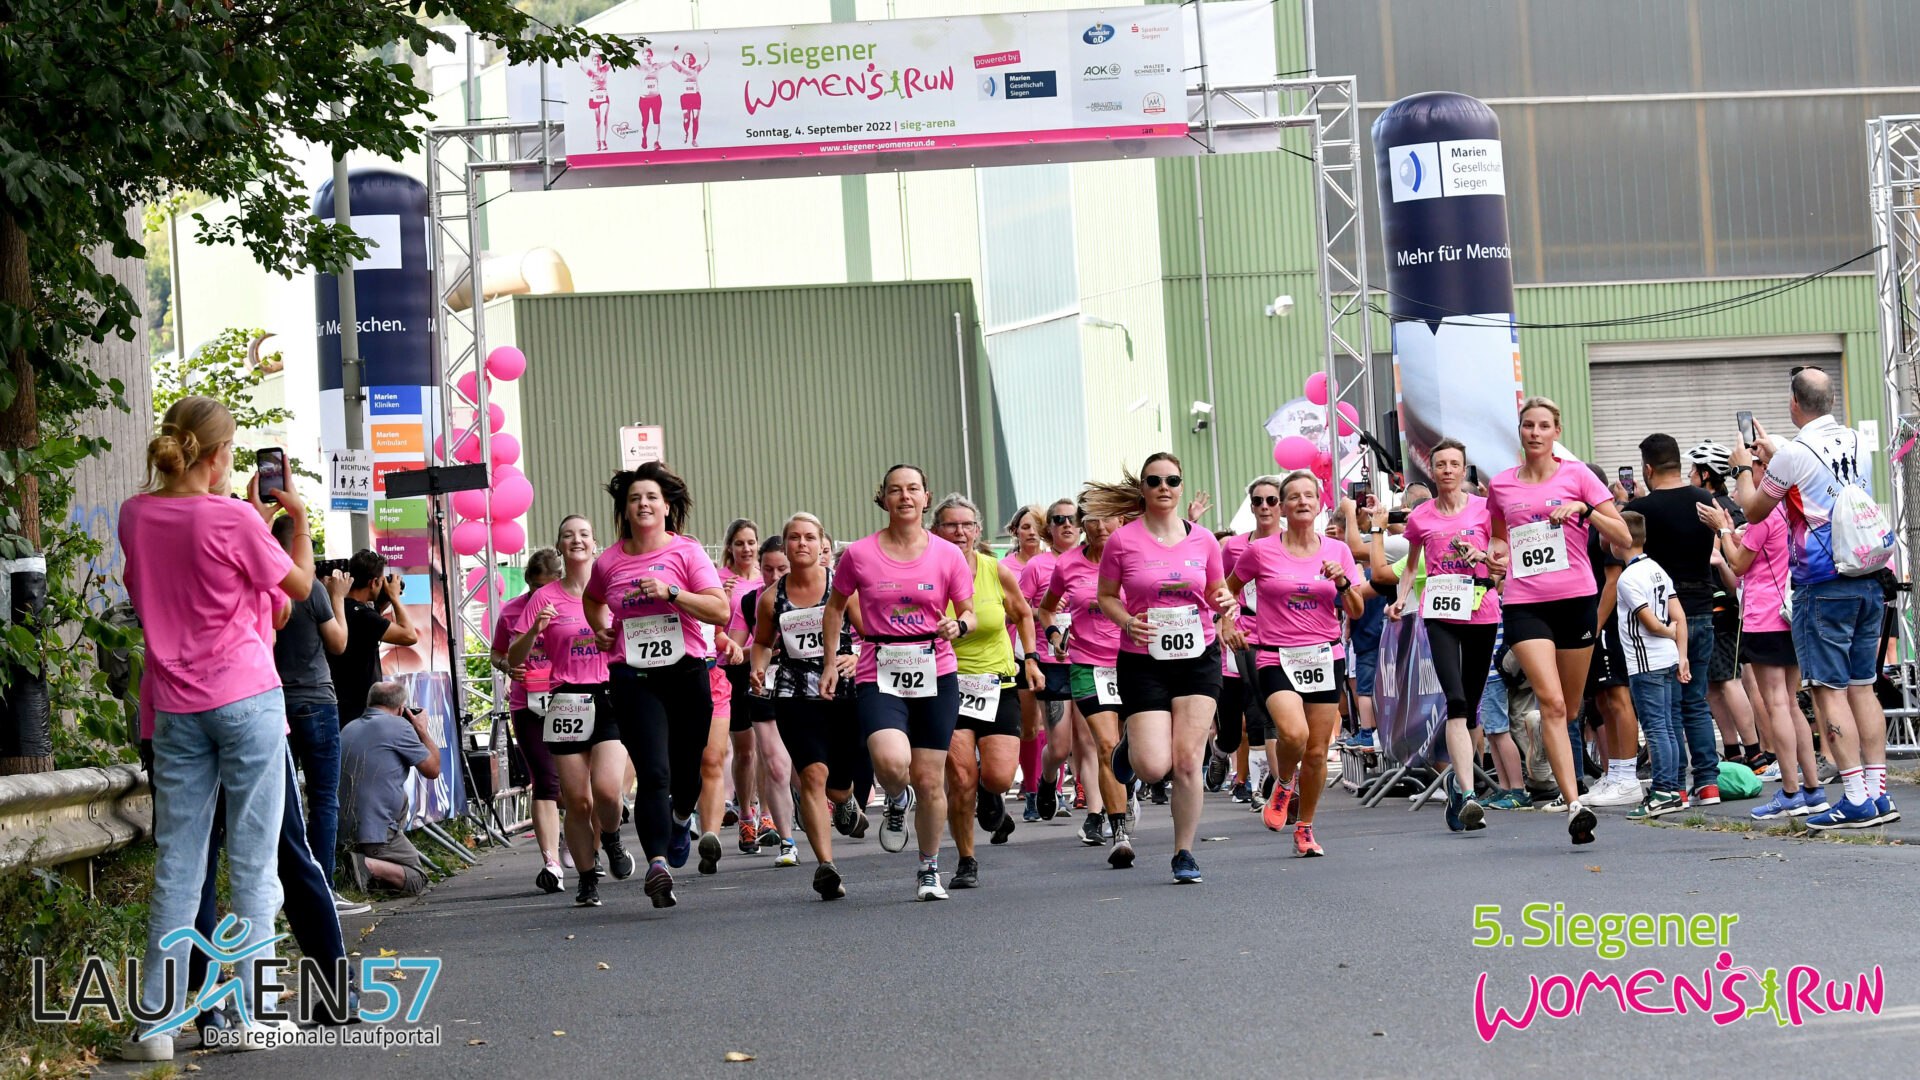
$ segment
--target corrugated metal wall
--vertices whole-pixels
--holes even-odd
[[[530,361],[519,388],[527,474],[537,493],[527,520],[533,542],[542,544],[565,513],[587,513],[607,540],[614,520],[603,485],[618,466],[618,428],[629,423],[663,424],[668,462],[690,482],[696,503],[690,532],[716,544],[733,516],[754,517],[766,530],[797,509],[817,513],[837,539],[854,539],[884,524],[870,497],[885,467],[901,460],[924,466],[938,495],[963,485],[960,395],[953,312],[961,313],[965,340],[974,477],[991,474],[976,391],[977,318],[969,282],[929,282],[658,293],[615,293],[513,298],[513,336]],[[976,499],[988,494],[976,478]]]

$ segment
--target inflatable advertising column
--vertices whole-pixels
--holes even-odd
[[[1402,431],[1409,445],[1408,480],[1428,478],[1431,446],[1445,436],[1465,443],[1468,459],[1486,478],[1519,462],[1516,411],[1522,388],[1517,333],[1513,324],[1514,292],[1498,118],[1484,102],[1457,93],[1433,92],[1400,99],[1381,114],[1372,127],[1385,250],[1397,392]]]

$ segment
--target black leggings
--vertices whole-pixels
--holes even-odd
[[[701,759],[708,743],[713,709],[711,686],[704,659],[688,656],[673,666],[640,671],[623,664],[609,664],[612,704],[619,721],[621,738],[639,778],[633,817],[638,837],[648,859],[666,856],[674,816],[687,818],[695,811],[702,786]],[[718,823],[702,823],[706,829]]]
[[[1477,727],[1478,708],[1488,675],[1498,627],[1492,623],[1479,625],[1428,619],[1426,626],[1435,674],[1446,697],[1448,719],[1465,718],[1470,728]]]

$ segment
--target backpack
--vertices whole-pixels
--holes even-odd
[[[1722,761],[1718,766],[1718,787],[1723,798],[1734,799],[1745,799],[1756,798],[1762,793],[1763,785],[1750,768],[1737,762]]]
[[[1885,513],[1856,478],[1850,463],[1845,478],[1816,453],[1814,457],[1824,465],[1841,486],[1835,497],[1829,519],[1829,553],[1836,571],[1846,577],[1870,577],[1881,571],[1891,559],[1894,551],[1894,530]]]

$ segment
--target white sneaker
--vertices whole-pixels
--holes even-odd
[[[123,1043],[119,1050],[119,1058],[124,1061],[172,1061],[175,1055],[173,1034],[171,1032],[129,1040]]]
[[[935,870],[921,870],[918,876],[916,899],[920,901],[948,900],[949,895],[941,883],[939,873]]]
[[[774,864],[777,867],[797,867],[799,863],[795,844],[783,841],[780,845],[778,854]]]
[[[883,850],[893,854],[904,851],[908,843],[909,833],[907,822],[907,809],[903,801],[889,804],[885,810],[879,835],[879,842]]]
[[[1592,806],[1637,806],[1644,797],[1637,782],[1629,783],[1621,781],[1616,778],[1604,778],[1589,789],[1588,793],[1580,799],[1583,805]]]
[[[346,915],[366,913],[372,910],[371,905],[365,902],[350,900],[341,896],[336,892],[332,894],[336,915]]]

